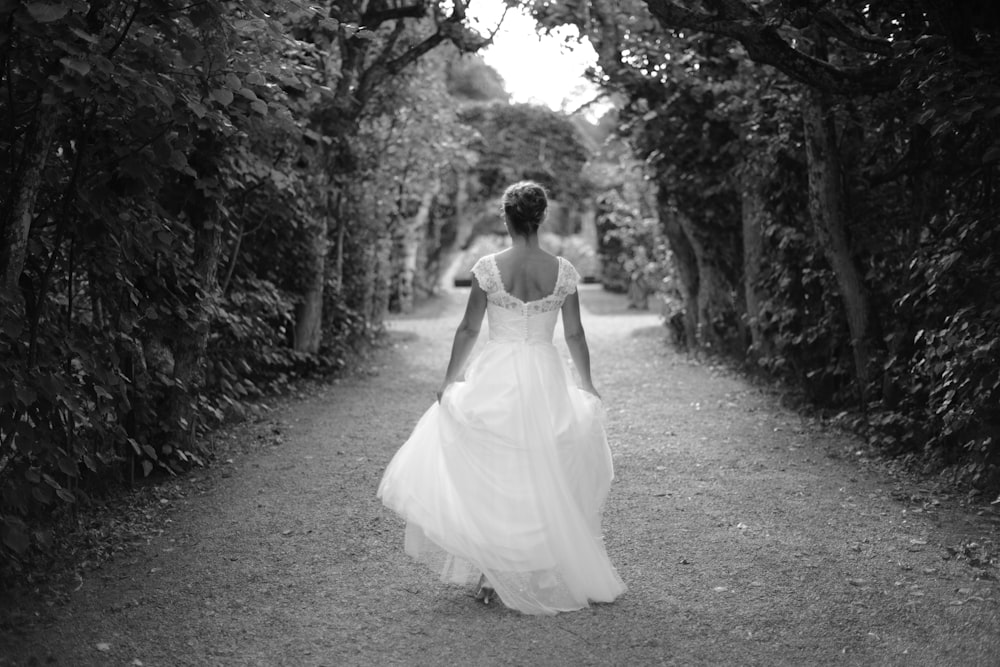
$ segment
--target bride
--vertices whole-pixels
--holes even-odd
[[[512,248],[480,259],[473,267],[474,279],[465,314],[457,329],[447,370],[436,403],[429,408],[387,467],[377,493],[382,502],[406,520],[405,551],[434,569],[443,581],[479,585],[477,597],[487,603],[495,594],[504,605],[528,614],[549,614],[586,608],[590,602],[611,602],[626,589],[606,554],[600,528],[602,508],[614,472],[604,429],[601,399],[591,380],[589,350],[581,321],[577,272],[569,261],[540,250],[537,234],[548,204],[545,190],[535,182],[523,181],[510,186],[503,195],[503,210]],[[561,311],[566,343],[581,383],[578,388],[552,341],[554,326]],[[478,337],[484,313],[489,321],[489,342],[463,375],[462,371]]]

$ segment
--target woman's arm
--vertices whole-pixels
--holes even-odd
[[[443,383],[437,394],[439,401],[444,391],[449,385],[458,380],[461,373],[478,337],[485,312],[487,303],[486,294],[479,285],[477,280],[473,279],[465,313],[455,333],[450,358]]]
[[[573,362],[579,374],[582,389],[600,398],[600,395],[594,387],[591,376],[589,349],[582,324],[578,291],[574,292],[565,299],[562,308],[563,323],[565,340]]]

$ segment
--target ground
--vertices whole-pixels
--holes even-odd
[[[1000,589],[991,560],[1000,542],[1000,506],[943,491],[933,480],[915,480],[865,460],[864,448],[848,434],[783,407],[779,395],[719,366],[695,361],[670,349],[656,315],[626,311],[623,300],[588,286],[582,294],[596,382],[605,399],[616,473],[604,520],[608,552],[630,590],[616,602],[554,617],[530,617],[473,599],[471,590],[442,584],[402,553],[402,523],[374,497],[384,467],[434,397],[462,305],[462,292],[442,295],[413,315],[390,323],[391,343],[361,372],[281,401],[264,417],[216,435],[223,462],[155,489],[158,505],[137,515],[141,538],[98,567],[81,566],[66,589],[26,590],[0,603],[0,665],[925,665],[1000,666]]]

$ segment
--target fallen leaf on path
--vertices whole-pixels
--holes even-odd
[[[101,642],[103,643],[97,643],[95,648],[99,651],[103,652],[107,652],[111,650],[111,648],[110,644]]]

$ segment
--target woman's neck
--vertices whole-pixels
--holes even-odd
[[[526,235],[513,234],[511,235],[512,247],[518,249],[540,249],[538,234],[536,233],[525,236]]]

